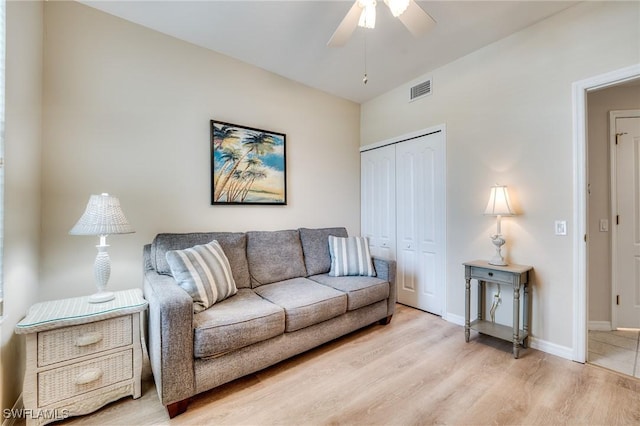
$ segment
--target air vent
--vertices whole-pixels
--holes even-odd
[[[429,79],[410,88],[410,102],[417,99],[431,94],[432,88],[432,81],[433,80]]]

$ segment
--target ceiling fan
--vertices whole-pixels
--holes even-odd
[[[350,38],[357,26],[368,28],[374,28],[376,15],[376,0],[355,0],[354,4],[343,19],[327,44],[330,47],[339,47],[344,45]],[[432,28],[436,23],[434,19],[428,14],[413,0],[384,0],[384,2],[390,9],[394,17],[397,17],[414,36],[418,37],[424,34]]]

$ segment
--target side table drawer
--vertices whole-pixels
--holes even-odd
[[[132,341],[132,315],[118,317],[92,323],[73,326],[38,333],[38,363],[40,367],[115,348],[130,345]]]
[[[488,269],[477,267],[471,267],[471,277],[482,281],[486,281],[502,283],[506,283],[510,284],[513,283],[513,274],[505,271],[488,270]]]
[[[133,353],[132,348],[84,362],[38,373],[38,406],[43,407],[102,387],[133,378]]]

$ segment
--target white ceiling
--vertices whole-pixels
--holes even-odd
[[[399,20],[393,17],[382,0],[378,0],[376,28],[371,30],[358,28],[345,46],[340,48],[330,48],[325,45],[352,5],[352,1],[264,1],[168,1],[164,0],[106,1],[85,0],[80,2],[121,18],[238,59],[304,84],[356,102],[362,103],[458,58],[563,10],[578,2],[571,1],[417,1],[437,22],[435,29],[418,39],[413,38]],[[365,64],[365,33],[368,83],[362,84]]]

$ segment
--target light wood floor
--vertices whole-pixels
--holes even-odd
[[[125,398],[108,406],[89,416],[68,419],[63,425],[272,425],[362,424],[399,425],[430,424],[592,424],[597,425],[640,424],[640,379],[625,376],[591,365],[583,365],[530,349],[523,350],[519,360],[512,359],[510,344],[473,333],[471,343],[465,343],[463,328],[426,313],[399,305],[393,320],[388,326],[374,325],[270,368],[195,397],[186,412],[170,421],[159,401],[147,367],[143,396],[139,399]]]

